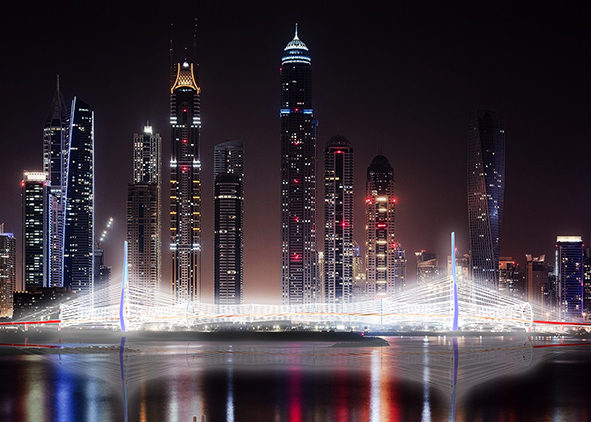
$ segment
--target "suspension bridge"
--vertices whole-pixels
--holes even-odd
[[[405,291],[393,297],[350,303],[316,303],[289,305],[244,304],[238,305],[218,305],[195,301],[179,302],[169,293],[147,289],[128,279],[126,250],[125,246],[124,270],[121,284],[102,289],[30,315],[25,320],[0,323],[0,325],[24,325],[25,329],[34,324],[57,324],[60,329],[69,327],[118,329],[124,332],[132,330],[146,330],[205,329],[209,326],[219,324],[246,324],[255,325],[283,324],[305,328],[336,328],[357,329],[365,327],[376,330],[385,329],[417,329],[436,331],[479,330],[483,331],[524,330],[528,332],[536,325],[555,325],[564,330],[566,326],[591,326],[591,324],[578,321],[561,321],[553,311],[551,315],[540,307],[502,293],[489,287],[475,284],[468,280],[457,280],[453,259],[451,275]],[[452,232],[451,250],[455,252],[455,240]],[[536,318],[537,315],[546,315],[545,319]]]

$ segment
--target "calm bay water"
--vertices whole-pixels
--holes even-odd
[[[208,421],[449,421],[591,421],[591,342],[520,337],[459,338],[439,337],[387,337],[390,347],[353,347],[349,344],[322,342],[125,342],[113,345],[63,344],[61,349],[0,347],[0,421],[193,421],[193,416]]]

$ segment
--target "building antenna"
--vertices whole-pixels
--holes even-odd
[[[298,39],[298,23],[295,23],[295,39]]]
[[[194,21],[194,26],[193,43],[193,47],[195,55],[196,56],[197,50],[197,18],[195,18]],[[197,57],[195,57],[194,61],[195,60],[196,62]]]
[[[173,50],[173,23],[171,23],[170,26],[170,43],[169,47],[170,63],[170,86],[172,87],[174,83],[174,71]]]

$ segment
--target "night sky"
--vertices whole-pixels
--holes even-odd
[[[164,252],[168,250],[168,161],[170,156],[169,101],[169,54],[170,22],[174,23],[175,51],[192,48],[193,18],[198,20],[196,59],[200,66],[202,129],[203,300],[213,302],[213,146],[228,139],[243,139],[245,146],[245,301],[280,301],[280,64],[284,46],[293,38],[295,22],[312,55],[315,116],[318,120],[318,181],[323,181],[322,154],[326,141],[338,133],[351,141],[355,154],[355,238],[363,248],[366,168],[381,147],[394,168],[397,194],[396,235],[407,251],[409,279],[414,279],[415,250],[436,251],[443,266],[448,252],[449,232],[456,230],[460,252],[468,251],[466,163],[468,113],[477,108],[504,112],[506,137],[506,182],[501,254],[523,262],[525,253],[553,255],[556,235],[582,235],[587,246],[591,233],[590,5],[580,1],[553,2],[552,7],[538,2],[487,2],[481,5],[402,5],[387,9],[361,6],[361,2],[287,2],[279,3],[171,2],[155,7],[139,2],[135,5],[51,2],[3,7],[1,86],[2,139],[0,143],[0,221],[21,240],[20,182],[23,170],[42,170],[42,130],[54,92],[57,73],[67,103],[76,95],[95,109],[96,231],[98,236],[111,215],[116,224],[104,244],[107,265],[112,265],[114,278],[121,275],[127,184],[132,178],[132,133],[141,131],[147,119],[164,138]],[[164,284],[168,283],[169,257],[164,255]],[[322,197],[317,215],[322,216]]]

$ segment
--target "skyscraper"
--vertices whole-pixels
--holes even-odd
[[[559,307],[561,318],[568,320],[572,318],[581,318],[584,308],[583,304],[584,294],[584,256],[582,236],[558,236],[556,243],[556,263],[555,267],[558,283],[558,287]]]
[[[352,301],[353,279],[353,258],[354,254],[353,235],[353,150],[348,140],[341,136],[333,136],[326,144],[324,159],[325,164],[324,191],[325,198],[324,263],[324,301],[331,303],[347,303]]]
[[[64,287],[68,287],[77,292],[87,293],[92,291],[93,285],[94,233],[94,114],[88,104],[74,97],[70,110],[67,125],[66,143],[68,152],[66,174],[66,195],[64,204],[65,212],[64,253],[63,257]]]
[[[50,227],[50,201],[49,188],[50,182],[46,180],[46,174],[42,172],[24,172],[22,184],[22,247],[23,283],[24,289],[36,287],[49,287],[50,266],[49,261],[49,240],[51,236]]]
[[[50,266],[49,285],[54,287],[63,285],[63,264],[65,220],[64,207],[66,192],[66,172],[68,164],[67,128],[67,121],[68,109],[59,87],[59,76],[57,76],[56,90],[43,131],[43,169],[50,184],[50,219],[51,236],[49,242],[49,262]]]
[[[282,299],[284,304],[294,304],[311,303],[316,300],[318,271],[317,266],[316,180],[316,133],[317,123],[314,119],[312,101],[312,70],[308,47],[299,39],[296,25],[295,37],[285,46],[280,70],[281,78],[281,103],[280,116],[281,122],[282,238]]]
[[[366,199],[366,251],[365,258],[367,271],[366,276],[368,284],[368,299],[379,298],[394,296],[397,290],[396,281],[395,260],[399,259],[398,254],[398,247],[395,234],[395,203],[394,190],[395,186],[393,169],[387,158],[380,153],[373,160],[367,170]]]
[[[162,139],[158,133],[154,133],[149,123],[144,128],[143,133],[135,133],[133,147],[134,158],[133,177],[133,183],[128,185],[127,215],[128,267],[130,284],[140,287],[146,292],[150,291],[154,295],[146,297],[154,298],[159,289],[159,284],[162,277],[161,271],[162,263],[162,215],[161,192],[162,170]]]
[[[16,252],[16,240],[13,234],[4,232],[4,222],[0,226],[0,317],[11,316],[13,307],[13,294],[16,288],[16,269],[17,265]]]
[[[244,151],[242,141],[227,141],[215,146],[214,153],[214,170],[215,174],[214,187],[214,210],[215,214],[214,229],[214,298],[216,304],[242,304],[243,294],[243,186],[243,157]]]
[[[503,120],[501,115],[488,111],[476,111],[471,114],[468,129],[468,164],[467,169],[468,195],[469,231],[472,262],[472,278],[475,283],[489,286],[496,289],[499,279],[498,273],[500,250],[500,240],[502,224],[505,180],[505,137]]]
[[[172,293],[176,301],[183,302],[200,299],[201,281],[201,230],[200,133],[201,122],[200,115],[200,90],[196,77],[196,67],[185,59],[182,63],[176,63],[173,67],[173,82],[170,92],[171,131],[172,153],[170,164],[170,217],[171,285]]]

